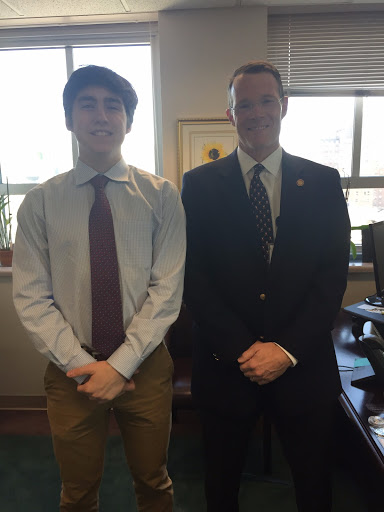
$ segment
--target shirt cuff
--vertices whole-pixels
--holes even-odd
[[[126,343],[122,343],[117,349],[107,360],[107,361],[111,366],[128,380],[133,376],[135,372],[146,358],[138,357],[134,351],[131,345]]]
[[[76,357],[71,360],[69,364],[61,369],[66,373],[71,370],[93,363],[97,362],[92,356],[83,349]],[[81,375],[73,378],[78,384],[82,384],[85,379],[86,375]]]
[[[275,345],[276,345],[288,356],[292,363],[291,367],[292,366],[293,367],[297,365],[298,361],[295,357],[282,347],[277,343],[275,342],[274,341]]]

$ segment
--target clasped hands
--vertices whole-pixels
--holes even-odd
[[[88,376],[82,384],[78,384],[77,391],[89,397],[90,400],[94,400],[100,403],[105,403],[113,399],[127,391],[133,391],[135,388],[135,384],[132,378],[128,380],[118,372],[106,361],[99,361],[68,371],[66,375],[70,378],[78,377],[84,375]]]
[[[240,368],[244,375],[252,381],[262,385],[269,383],[281,376],[292,363],[290,359],[284,351],[273,342],[265,342],[257,341],[239,357],[238,361]]]

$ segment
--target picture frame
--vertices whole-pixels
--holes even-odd
[[[237,135],[235,127],[233,127],[227,118],[210,118],[206,119],[200,118],[198,119],[182,119],[178,121],[178,152],[179,186],[181,188],[183,174],[188,171],[198,166],[218,159],[228,155],[237,147]]]

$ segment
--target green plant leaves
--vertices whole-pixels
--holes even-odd
[[[11,249],[11,218],[12,216],[9,211],[9,195],[0,195],[0,249]]]

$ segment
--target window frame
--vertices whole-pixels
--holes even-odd
[[[355,95],[349,94],[342,94],[337,90],[318,91],[310,90],[296,90],[288,87],[284,94],[289,97],[331,97],[354,96],[354,112],[353,125],[351,165],[351,177],[345,177],[341,176],[341,181],[343,189],[364,188],[384,188],[384,176],[360,176],[361,151],[362,141],[363,115],[363,106],[365,97],[384,97],[384,91],[365,91]]]
[[[275,64],[281,72],[286,96],[291,97],[340,97],[347,96],[355,98],[354,111],[351,177],[341,177],[341,182],[344,189],[377,188],[384,188],[384,176],[360,176],[363,118],[363,105],[365,97],[384,96],[384,37],[371,30],[372,23],[384,29],[384,10],[355,12],[299,12],[286,14],[270,13],[268,20],[268,59]],[[364,49],[364,59],[355,52],[356,45],[361,45]]]
[[[132,45],[150,45],[151,49],[154,125],[155,147],[155,174],[163,176],[162,163],[161,124],[160,98],[159,93],[160,76],[157,61],[159,55],[157,22],[131,23],[118,23],[94,25],[79,25],[19,28],[0,28],[0,51],[28,49],[32,50],[65,48],[66,70],[68,79],[74,69],[73,49],[81,47],[123,46]],[[15,184],[9,183],[9,195],[24,195],[36,185],[36,183],[25,183]],[[72,133],[72,158],[74,166],[78,156],[78,149],[76,137]],[[7,194],[7,185],[3,180],[0,160],[0,194]]]

